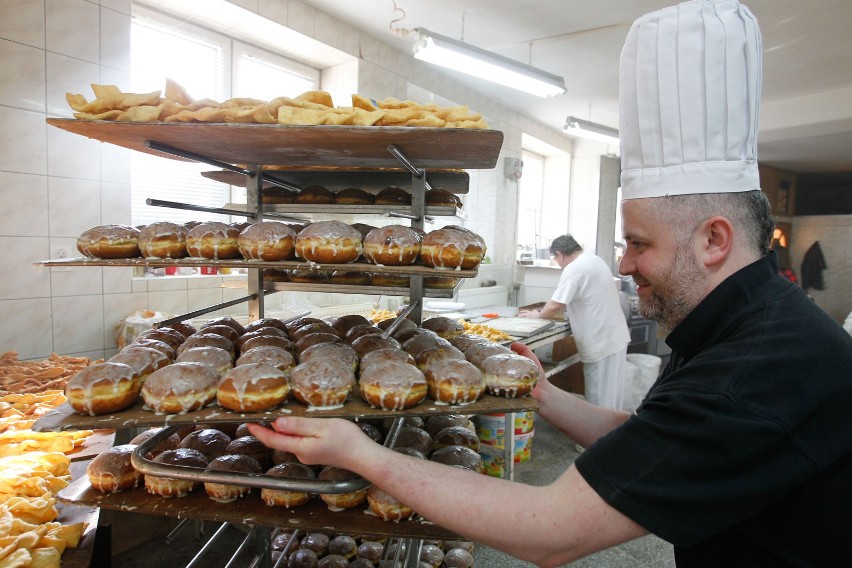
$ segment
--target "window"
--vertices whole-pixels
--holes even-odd
[[[523,165],[523,175],[519,182],[519,188],[517,233],[518,259],[532,259],[537,258],[537,249],[550,244],[542,242],[542,201],[544,190],[544,157],[528,151],[523,151],[522,155]]]
[[[297,95],[304,91],[318,88],[319,71],[275,54],[235,40],[227,36],[139,6],[134,6],[131,34],[131,85],[134,92],[149,92],[164,87],[166,78],[175,79],[195,99],[209,98],[222,101],[235,96],[256,98],[268,100],[281,95]],[[181,223],[194,220],[209,220],[230,221],[228,216],[186,210],[148,206],[145,199],[150,198],[221,208],[230,202],[245,202],[245,190],[210,180],[201,176],[201,172],[217,169],[210,165],[167,159],[134,151],[131,156],[131,222],[135,225],[167,220]]]

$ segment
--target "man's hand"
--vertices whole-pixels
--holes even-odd
[[[269,429],[257,424],[249,424],[248,428],[252,435],[270,448],[291,452],[296,455],[300,462],[309,465],[331,465],[348,469],[365,457],[363,453],[371,448],[367,445],[377,446],[370,438],[366,436],[356,424],[343,419],[291,417],[278,417]]]
[[[536,318],[536,319],[540,317],[540,311],[538,310],[526,310],[518,313],[518,317],[527,318]]]

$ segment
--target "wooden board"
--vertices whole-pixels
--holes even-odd
[[[115,494],[102,493],[92,488],[86,477],[78,479],[58,494],[59,502],[130,512],[217,521],[227,521],[252,525],[263,525],[302,530],[332,532],[336,534],[371,534],[395,537],[407,537],[429,539],[445,539],[457,537],[454,533],[417,517],[409,521],[387,522],[367,512],[367,505],[343,511],[330,511],[325,503],[318,497],[311,499],[306,505],[289,509],[268,506],[261,500],[259,489],[253,489],[249,495],[228,503],[219,503],[209,498],[201,485],[184,498],[164,498],[149,494],[143,486]]]
[[[255,422],[270,421],[281,415],[317,417],[368,418],[386,418],[402,416],[416,416],[427,417],[432,415],[506,413],[536,410],[538,405],[534,398],[526,397],[517,399],[498,397],[486,394],[476,402],[464,405],[453,405],[439,404],[432,400],[427,400],[410,409],[398,411],[388,411],[372,408],[360,398],[351,399],[339,408],[315,409],[291,400],[270,411],[249,413],[234,412],[215,405],[184,414],[171,415],[157,414],[144,408],[141,398],[135,405],[121,412],[97,416],[86,416],[75,413],[67,402],[41,418],[33,425],[33,431],[56,431],[90,429],[115,429],[142,426],[154,427],[168,425],[234,422]]]
[[[73,462],[88,460],[93,458],[114,445],[115,437],[115,430],[95,430],[93,434],[86,439],[83,444],[66,453],[66,456]]]
[[[49,118],[48,124],[79,135],[146,153],[166,157],[175,157],[148,148],[145,141],[153,141],[230,164],[268,165],[397,167],[401,164],[386,148],[392,144],[398,147],[414,166],[420,168],[440,168],[491,169],[495,167],[503,141],[503,132],[493,130],[407,127],[299,126],[261,124],[157,123],[95,121]]]
[[[504,317],[498,317],[483,323],[488,326],[513,336],[524,338],[532,336],[542,332],[554,326],[554,322],[550,320],[545,320],[530,318]]]

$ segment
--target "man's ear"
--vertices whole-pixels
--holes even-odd
[[[731,221],[725,217],[721,216],[715,216],[708,219],[703,222],[700,230],[702,247],[700,252],[705,266],[710,267],[717,266],[725,261],[731,253],[733,247],[734,235],[733,227]]]

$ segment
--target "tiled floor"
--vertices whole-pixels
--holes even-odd
[[[203,544],[217,529],[216,523],[206,523],[204,536],[197,537],[192,523],[179,532],[175,540],[167,545],[164,539],[168,531],[175,526],[177,520],[124,513],[115,515],[104,511],[101,522],[112,523],[113,566],[117,568],[175,568],[187,566],[199,551]],[[548,484],[562,473],[577,456],[573,443],[542,421],[536,421],[531,462],[517,465],[515,479],[520,482],[538,485]],[[672,547],[654,536],[648,536],[596,554],[570,564],[577,568],[674,568]],[[209,568],[225,566],[246,533],[232,526],[224,532],[220,539],[194,565]],[[474,555],[476,568],[531,568],[535,566],[484,546],[477,546]],[[248,566],[253,552],[250,545],[232,566]]]

